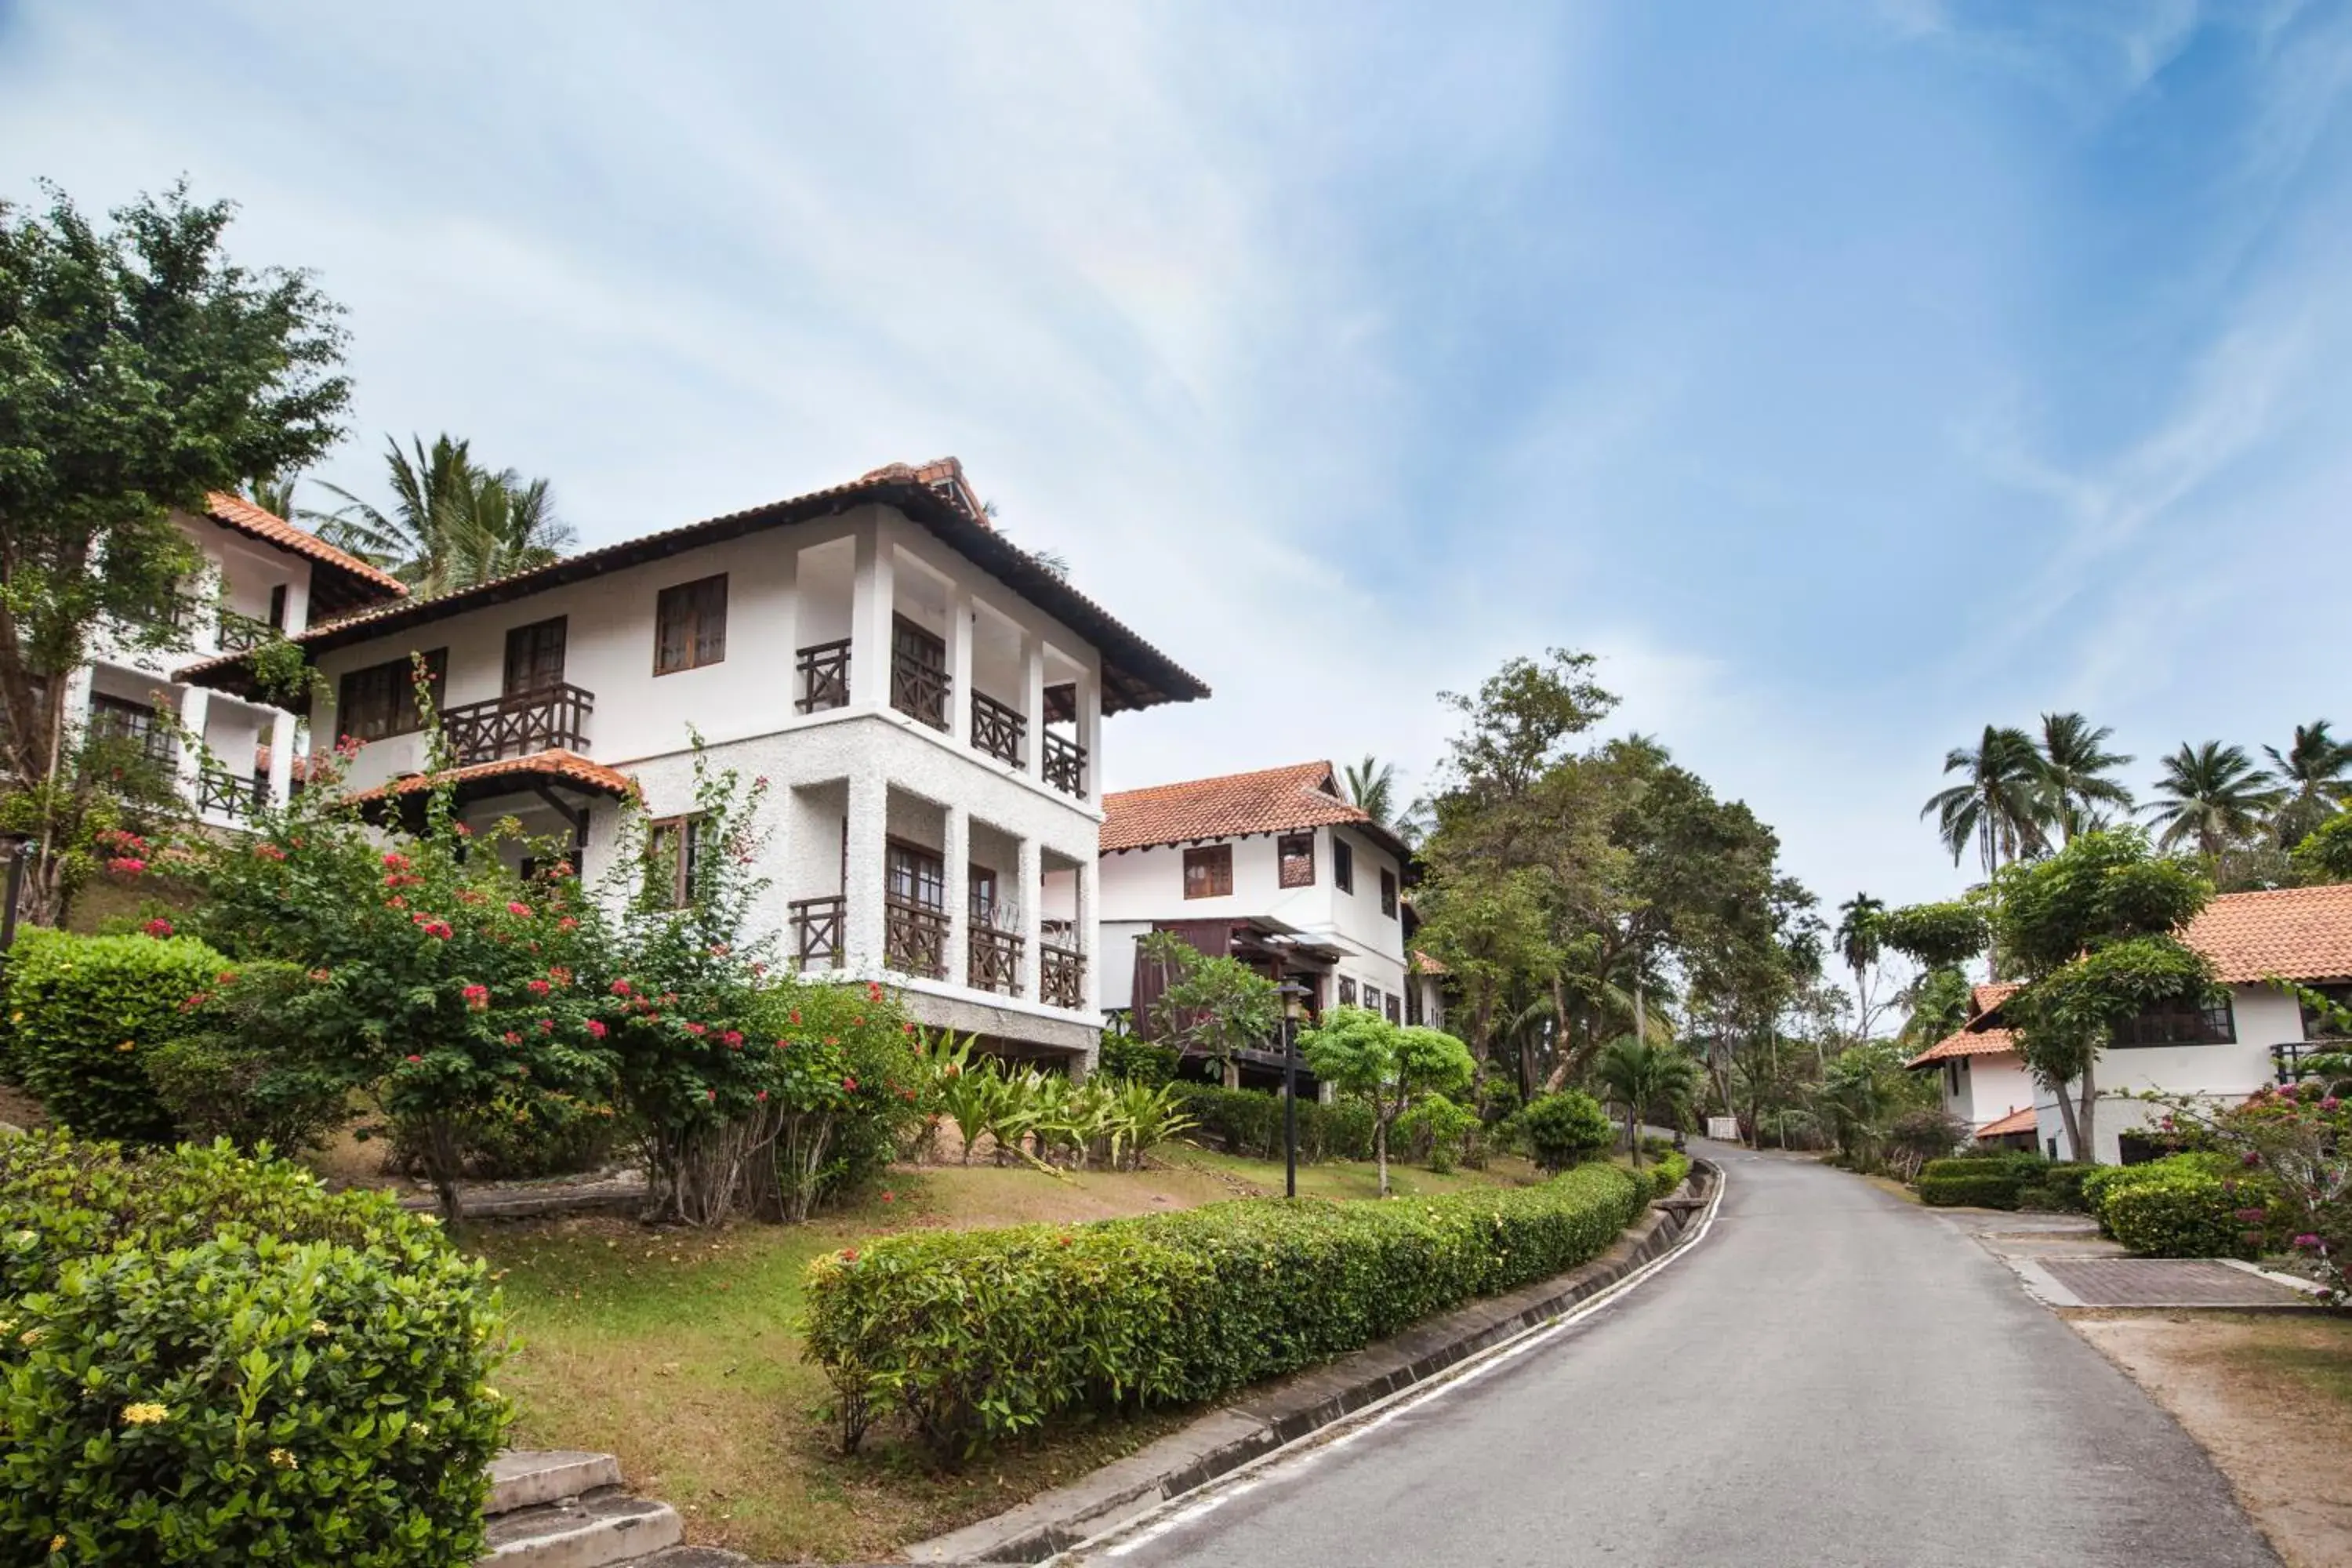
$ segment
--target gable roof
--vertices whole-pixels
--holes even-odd
[[[752,533],[837,514],[867,504],[890,505],[1091,643],[1103,656],[1103,707],[1107,713],[1206,698],[1210,689],[1038,561],[997,532],[975,506],[959,462],[944,458],[921,468],[895,463],[870,471],[852,482],[609,545],[451,593],[383,606],[310,629],[294,640],[312,656],[454,616]],[[249,679],[249,656],[235,653],[188,666],[176,678],[194,684],[235,689]]]
[[[1984,1141],[2003,1136],[2034,1132],[2037,1129],[2037,1114],[2035,1109],[2030,1106],[2020,1110],[2016,1110],[1978,1129],[1973,1135],[1976,1140]]]
[[[458,767],[436,773],[415,773],[346,796],[346,804],[366,805],[426,791],[444,784],[457,785],[461,793],[493,780],[541,780],[573,784],[618,799],[629,796],[632,780],[616,770],[560,747],[530,753]]]
[[[320,540],[318,536],[241,498],[220,490],[207,493],[205,516],[220,526],[310,561],[315,568],[324,568],[330,580],[323,583],[314,571],[314,593],[328,611],[404,598],[409,592],[405,584],[375,566]]]
[[[1102,853],[1339,825],[1354,827],[1402,857],[1408,852],[1395,836],[1360,808],[1338,797],[1334,770],[1328,762],[1310,763],[1105,794],[1099,847]]]

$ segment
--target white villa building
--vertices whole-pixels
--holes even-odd
[[[631,784],[641,790],[654,846],[684,892],[695,854],[695,741],[712,764],[767,780],[764,926],[805,973],[879,979],[902,988],[918,1021],[982,1036],[984,1048],[1091,1066],[1099,1034],[1097,865],[1102,718],[1111,713],[1206,697],[1206,687],[992,528],[955,460],[874,469],[856,482],[626,542],[436,598],[391,605],[297,636],[331,693],[310,717],[315,735],[362,742],[344,785],[385,811],[423,800],[428,755],[411,679],[414,657],[429,668],[460,812],[478,828],[511,815],[534,835],[566,839],[592,885],[611,866]],[[250,668],[232,655],[182,671],[184,679],[234,694],[250,680]]]
[[[203,516],[175,513],[173,521],[203,558],[201,570],[184,588],[181,625],[188,647],[171,653],[134,649],[102,634],[90,661],[68,679],[63,694],[64,711],[99,733],[137,742],[153,759],[176,769],[182,789],[200,821],[214,826],[234,826],[248,817],[257,801],[285,802],[294,769],[296,715],[253,690],[222,692],[166,673],[173,663],[250,648],[274,630],[299,637],[315,622],[401,599],[407,591],[398,580],[257,506],[225,493],[213,493]],[[172,717],[204,746],[184,745],[163,716]]]
[[[2099,1093],[2092,1156],[2100,1163],[2131,1163],[2151,1152],[2145,1131],[2163,1112],[2137,1097],[2148,1091],[2226,1102],[2291,1077],[2295,1058],[2313,1049],[2344,1049],[2344,1041],[2321,1042],[2318,1023],[2273,982],[2290,982],[2340,997],[2352,991],[2352,884],[2218,895],[2186,930],[2183,939],[2211,961],[2228,998],[2207,1007],[2186,1005],[2150,1011],[2123,1028],[2097,1059],[2095,1073]],[[1964,1027],[1912,1060],[1911,1067],[1941,1074],[1945,1109],[1971,1126],[1981,1143],[2025,1141],[2054,1158],[2071,1157],[2055,1097],[2027,1072],[2000,1012],[2014,985],[1979,985],[1973,992],[1974,1015]]]
[[[1440,1022],[1435,965],[1408,954],[1403,886],[1410,851],[1394,834],[1339,795],[1330,763],[1315,763],[1114,793],[1105,796],[1101,835],[1102,1005],[1148,1037],[1156,1026],[1151,1008],[1169,978],[1139,952],[1139,939],[1154,931],[1173,931],[1202,953],[1237,957],[1276,981],[1306,987],[1297,1010],[1309,1019],[1331,1005],[1364,1005],[1400,1022]],[[1271,1053],[1244,1053],[1241,1069],[1263,1069],[1280,1061]]]

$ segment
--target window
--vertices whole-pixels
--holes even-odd
[[[99,693],[91,697],[88,729],[95,739],[133,744],[147,760],[168,766],[173,763],[176,752],[175,734],[152,706]]]
[[[1233,890],[1232,847],[1230,843],[1189,847],[1183,851],[1183,893],[1187,900],[1229,896]]]
[[[2118,1047],[2217,1044],[2235,1041],[2232,1008],[2227,998],[2206,1006],[2189,1000],[2160,1004],[2115,1026],[2111,1045]]]
[[[698,814],[657,820],[649,826],[646,853],[646,889],[649,899],[673,909],[686,908],[695,901],[705,845],[707,819]]]
[[[891,900],[937,912],[946,910],[944,864],[940,855],[922,847],[893,839],[887,846],[887,892]]]
[[[995,869],[977,864],[969,866],[969,912],[975,925],[993,928],[997,922],[999,878]]]
[[[724,574],[663,589],[657,598],[655,674],[658,676],[721,662],[725,658],[728,580]]]
[[[1424,1022],[1423,1004],[1423,984],[1418,979],[1409,979],[1404,995],[1404,1014],[1403,1022],[1412,1026],[1420,1026]]]
[[[1395,994],[1389,994],[1384,999],[1385,1014],[1389,1022],[1392,1024],[1401,1023],[1401,998]]]
[[[2344,1030],[2331,1023],[2327,1015],[2315,1008],[2306,1001],[2301,1005],[2304,1040],[2341,1040],[2347,1037]],[[2317,993],[2337,1010],[2352,1009],[2352,985],[2334,984],[2309,986],[2305,988]]]
[[[1957,1060],[1951,1060],[1947,1062],[1947,1085],[1948,1093],[1956,1098],[1959,1092],[1958,1073],[1958,1064]]]
[[[1333,860],[1335,887],[1342,893],[1352,893],[1352,847],[1335,833],[1333,837]]]
[[[1309,887],[1315,883],[1314,833],[1285,834],[1276,839],[1279,870],[1278,885],[1285,889]]]
[[[289,591],[288,584],[280,584],[271,587],[268,603],[268,623],[273,629],[285,630]]]
[[[509,629],[506,641],[502,694],[509,696],[549,689],[563,683],[567,637],[567,618],[561,616]]]
[[[1398,882],[1396,873],[1383,868],[1380,874],[1381,914],[1393,919],[1398,913]]]
[[[1379,989],[1367,983],[1361,987],[1361,1005],[1376,1014],[1381,1010],[1381,994]]]
[[[341,680],[338,707],[339,734],[364,742],[420,731],[424,724],[416,698],[414,665],[409,658],[401,658],[346,674]],[[436,711],[442,706],[447,651],[445,647],[424,654],[428,693]]]
[[[1339,1005],[1344,1006],[1355,1006],[1357,1000],[1357,993],[1356,983],[1352,978],[1342,976],[1338,979],[1338,990]]]

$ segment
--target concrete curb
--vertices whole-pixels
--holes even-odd
[[[1654,1207],[1601,1257],[1565,1274],[1443,1314],[1395,1338],[1255,1389],[1129,1456],[990,1519],[906,1548],[907,1558],[920,1563],[1004,1563],[1043,1561],[1376,1403],[1429,1380],[1476,1354],[1540,1329],[1684,1243],[1720,1187],[1721,1173],[1709,1163],[1694,1160],[1691,1179],[1666,1201],[1675,1208]]]

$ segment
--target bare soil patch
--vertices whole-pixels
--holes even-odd
[[[2102,1313],[2065,1313],[2074,1328],[2135,1379],[2204,1447],[2233,1486],[2243,1506],[2292,1568],[2338,1568],[2352,1562],[2352,1318],[2312,1315]]]

